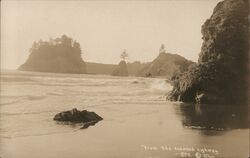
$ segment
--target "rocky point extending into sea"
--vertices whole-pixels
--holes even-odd
[[[168,95],[167,99],[174,101],[178,101],[200,103],[223,103],[238,104],[247,103],[248,99],[249,71],[249,25],[248,21],[249,9],[249,4],[248,0],[225,0],[218,3],[213,12],[212,16],[206,21],[202,27],[203,43],[197,64],[189,68],[189,70],[183,73],[176,75],[172,78],[173,90]]]

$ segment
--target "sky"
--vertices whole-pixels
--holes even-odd
[[[83,1],[77,0],[53,0],[49,1],[43,0],[3,0],[1,3],[1,69],[16,69],[27,60],[32,43],[41,39],[46,41],[50,38],[60,37],[64,34],[79,42],[82,50],[82,57],[84,61],[93,62],[116,64],[120,61],[120,54],[125,48],[129,56],[128,62],[138,61],[145,62],[151,61],[158,55],[161,44],[164,44],[167,52],[179,54],[192,61],[197,61],[202,44],[201,25],[211,16],[213,9],[220,0],[117,0],[116,1],[106,0]]]

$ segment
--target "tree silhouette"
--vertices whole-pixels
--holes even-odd
[[[72,39],[66,36],[67,35],[62,35],[61,40],[63,45],[66,46],[71,47],[72,45]]]
[[[29,53],[36,52],[43,52],[43,54],[59,53],[64,54],[68,54],[73,53],[72,57],[75,56],[75,58],[79,58],[81,55],[81,49],[80,44],[76,41],[74,40],[73,42],[72,38],[65,36],[67,35],[62,35],[61,38],[57,38],[53,39],[54,38],[49,38],[49,41],[44,41],[40,39],[38,42],[34,42],[32,46],[29,51],[31,52]],[[47,49],[46,50],[46,51],[43,50]]]
[[[124,51],[121,53],[120,57],[122,60],[126,60],[128,58],[128,54],[127,54],[126,50],[122,50]]]
[[[159,50],[159,53],[165,53],[166,52],[165,47],[165,46],[166,45],[162,44]]]

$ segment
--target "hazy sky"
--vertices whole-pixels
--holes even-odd
[[[213,9],[220,0],[172,0],[150,1],[137,0],[131,1],[72,1],[60,0],[48,1],[42,0],[38,1],[15,1],[1,1],[1,68],[16,68],[25,62],[29,54],[29,49],[34,41],[47,40],[51,37],[54,38],[66,34],[79,42],[82,49],[82,56],[85,61],[108,63],[118,63],[120,54],[124,48],[130,56],[129,61],[152,61],[158,54],[159,48],[161,44],[165,44],[167,52],[176,53],[181,55],[191,60],[196,61],[202,44],[201,35],[201,25],[211,16]]]

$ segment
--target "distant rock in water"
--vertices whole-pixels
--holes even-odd
[[[66,111],[59,113],[55,115],[54,120],[59,121],[64,121],[76,123],[86,123],[86,125],[90,125],[94,124],[99,121],[104,119],[98,115],[94,112],[90,112],[86,110],[80,111],[75,108],[69,111]]]
[[[128,76],[128,71],[126,62],[123,60],[119,63],[119,64],[114,70],[112,73],[113,76]]]
[[[38,42],[35,42],[30,50],[30,54],[28,60],[22,65],[18,68],[19,70],[30,71],[44,72],[65,73],[86,73],[86,69],[85,62],[82,60],[81,55],[81,50],[80,45],[79,43],[64,35],[60,38],[52,39],[51,38],[49,42],[45,42],[41,41],[37,43]]]
[[[152,62],[148,64],[137,73],[137,76],[149,77],[162,76],[169,78],[170,78],[175,74],[178,72],[182,72],[186,71],[191,64],[193,64],[193,62],[188,60],[181,56],[180,55],[167,53],[162,52],[162,53],[159,54],[157,58],[152,61]]]
[[[201,103],[229,103],[234,104],[247,103],[248,94],[249,64],[249,26],[248,22],[249,8],[249,4],[248,0],[225,0],[218,3],[213,12],[212,16],[206,21],[202,27],[203,40],[204,40],[197,65],[190,67],[188,71],[182,74],[176,75],[173,79],[173,89],[170,93],[167,98],[171,100],[178,101]]]

